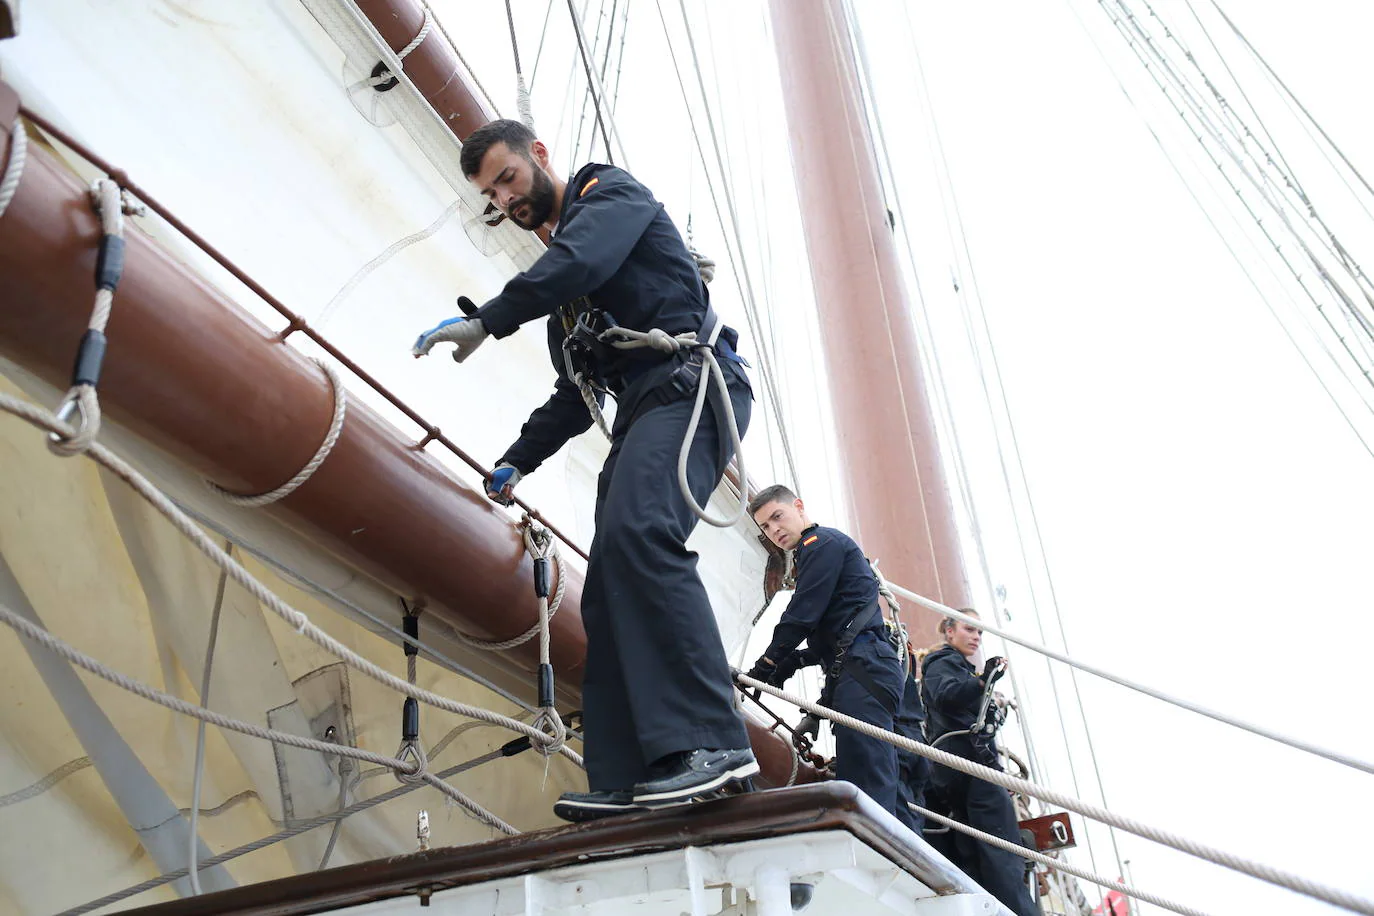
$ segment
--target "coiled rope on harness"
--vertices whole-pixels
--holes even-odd
[[[714,351],[723,323],[717,319],[706,340],[698,340],[698,332],[692,331],[673,335],[659,328],[643,331],[616,326],[607,329],[598,336],[600,341],[619,350],[650,348],[671,356],[685,349],[701,354],[704,369],[699,376],[692,413],[678,454],[677,469],[679,487],[688,505],[699,519],[715,527],[729,528],[745,516],[748,504],[748,491],[741,437],[730,401],[727,383]],[[727,429],[736,460],[738,476],[741,482],[739,506],[729,516],[721,518],[712,517],[705,508],[697,503],[691,491],[687,470],[690,452],[712,380],[722,398]],[[588,404],[603,431],[611,437],[592,398]],[[584,400],[589,400],[588,395],[584,390]]]
[[[734,678],[743,687],[759,690],[836,724],[926,758],[934,762],[1009,790],[1037,798],[1204,860],[1366,916],[1374,916],[1374,901],[1279,868],[1255,861],[1109,811],[1105,808],[937,749],[785,692],[737,671]]]

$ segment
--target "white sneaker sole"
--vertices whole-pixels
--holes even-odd
[[[758,774],[760,770],[756,760],[752,760],[731,770],[722,772],[710,781],[684,789],[634,796],[635,805],[659,807],[688,803],[701,795],[718,790],[731,783],[743,780]]]

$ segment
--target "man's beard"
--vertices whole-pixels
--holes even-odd
[[[541,226],[552,216],[555,200],[555,189],[551,178],[536,164],[532,162],[532,187],[528,194],[514,202],[507,212],[508,218],[515,224],[529,231],[537,230]],[[523,208],[527,211],[523,219],[515,214]]]

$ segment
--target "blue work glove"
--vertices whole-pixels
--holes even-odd
[[[435,344],[442,342],[454,343],[453,360],[461,363],[476,350],[489,334],[479,318],[458,317],[447,320],[421,334],[417,339],[412,349],[412,355],[416,357],[427,355]]]
[[[503,462],[493,470],[491,478],[486,484],[488,497],[499,504],[509,506],[514,503],[513,489],[523,476],[518,470],[508,463]]]

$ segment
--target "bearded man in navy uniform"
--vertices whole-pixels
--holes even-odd
[[[796,589],[774,632],[769,646],[748,674],[779,687],[801,667],[820,663],[828,673],[821,704],[890,732],[904,687],[898,652],[888,638],[881,610],[877,577],[858,544],[842,531],[817,525],[808,518],[803,502],[790,489],[777,484],[760,492],[750,503],[750,511],[765,536],[782,549],[795,551]],[[901,818],[898,797],[898,755],[895,746],[839,725],[835,729],[836,773],[839,779],[853,783],[886,810]],[[803,720],[803,729],[818,730],[818,722]],[[808,648],[797,648],[806,639]]]
[[[462,172],[510,221],[527,230],[549,230],[549,250],[472,315],[450,319],[420,335],[412,352],[419,357],[441,342],[454,344],[453,358],[461,363],[489,337],[506,338],[527,322],[546,317],[548,346],[557,378],[552,396],[532,413],[486,483],[490,498],[508,502],[513,486],[594,422],[575,375],[594,386],[597,401],[608,391],[618,399],[610,451],[598,481],[595,524],[582,600],[587,652],[582,689],[588,793],[565,793],[554,807],[559,816],[575,822],[650,806],[686,803],[739,786],[758,772],[742,718],[733,703],[729,668],[712,608],[686,541],[698,520],[677,484],[677,457],[688,426],[703,356],[691,348],[669,355],[653,349],[613,350],[584,335],[575,360],[564,355],[580,327],[601,328],[609,321],[638,331],[695,332],[705,341],[717,322],[696,262],[659,201],[627,172],[613,166],[589,163],[566,182],[551,170],[547,146],[519,121],[500,120],[481,127],[462,145]],[[750,417],[752,396],[734,330],[722,327],[713,348],[727,382],[728,398],[714,388],[691,444],[687,470],[689,488],[698,505],[707,502],[733,453],[727,410],[743,435]]]

